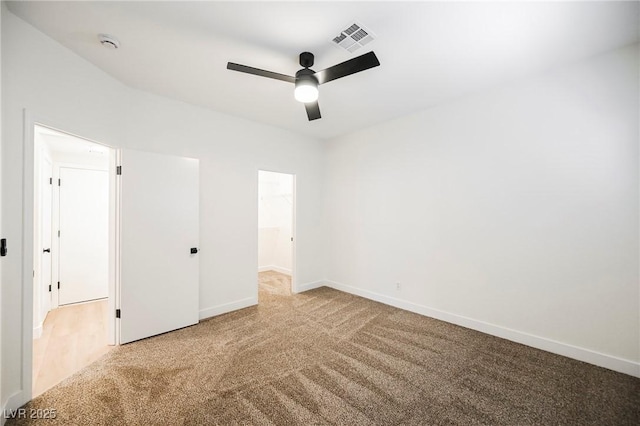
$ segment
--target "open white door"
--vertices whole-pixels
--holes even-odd
[[[194,324],[199,321],[199,264],[197,252],[199,232],[199,163],[197,159],[192,159],[131,150],[119,150],[119,163],[121,167],[119,178],[119,277],[120,343],[127,343]]]

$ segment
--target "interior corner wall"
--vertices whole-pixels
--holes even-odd
[[[638,44],[560,69],[534,79],[456,101],[329,141],[327,146],[325,195],[331,207],[326,209],[327,255],[327,277],[333,287],[555,352],[640,376],[639,213],[639,94]]]
[[[22,317],[22,232],[28,224],[23,223],[23,109],[48,120],[47,124],[77,135],[118,148],[129,148],[200,159],[200,316],[205,317],[257,303],[257,174],[259,169],[275,170],[295,174],[297,178],[297,277],[300,284],[322,281],[323,275],[322,263],[321,202],[322,195],[323,149],[319,141],[276,128],[229,116],[132,89],[122,84],[9,12],[3,9],[2,24],[3,134],[2,147],[2,230],[9,241],[10,255],[2,260],[2,394],[11,409],[24,402],[24,390],[30,383],[21,383],[22,347],[21,341]]]

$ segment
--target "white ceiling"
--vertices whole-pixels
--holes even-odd
[[[638,41],[639,2],[473,2],[469,3],[449,2],[40,2],[8,2],[9,10],[129,86],[233,115],[273,125],[318,138],[328,138],[424,109],[457,97],[518,79]],[[298,53],[309,50],[316,55],[315,70],[320,70],[364,53],[374,50],[382,66],[320,86],[319,101],[323,119],[308,123],[303,105],[294,101],[292,84],[226,70],[229,61],[291,75],[299,69]],[[352,54],[331,45],[330,40],[355,19],[366,26],[378,37],[366,49]],[[120,50],[109,50],[98,44],[97,33],[111,33],[121,41]]]

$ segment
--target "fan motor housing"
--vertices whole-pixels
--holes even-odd
[[[318,85],[318,81],[316,77],[314,75],[315,73],[316,72],[308,68],[305,68],[298,71],[297,71],[295,76],[297,81],[300,80],[309,80],[315,82],[316,85]]]

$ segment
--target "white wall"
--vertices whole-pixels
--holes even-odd
[[[526,82],[457,101],[329,141],[325,187],[328,242],[328,280],[335,287],[561,353],[640,375],[639,260],[638,242],[639,232],[638,133],[639,129],[638,52],[637,44]]]
[[[259,271],[273,270],[288,274],[292,274],[292,232],[293,210],[293,176],[289,174],[261,171],[259,175],[258,228],[258,267]]]
[[[2,277],[2,267],[4,258],[0,257],[0,409],[4,408],[6,404],[6,400],[2,385],[3,381],[3,369],[2,348],[3,344],[2,323],[4,323],[2,304],[3,297],[2,296],[4,285],[4,281]],[[4,229],[2,219],[2,146],[4,145],[3,128],[2,123],[3,121],[2,116],[3,110],[0,102],[0,238],[4,238]],[[2,1],[0,4],[0,100],[2,99],[2,63],[3,65],[2,56],[2,19],[5,12],[6,5]],[[0,420],[0,424],[4,424],[5,420]]]
[[[94,154],[88,153],[84,154],[74,153],[55,151],[51,151],[51,157],[55,168],[70,166],[70,167],[83,168],[108,171],[109,165],[109,160],[108,153],[102,154]]]
[[[296,174],[298,185],[298,221],[297,268],[299,284],[314,282],[323,279],[320,224],[321,210],[322,147],[320,142],[279,129],[220,114],[128,88],[5,10],[3,17],[3,95],[2,224],[11,245],[11,256],[4,259],[2,274],[3,289],[2,324],[2,392],[10,408],[24,402],[23,384],[20,375],[22,359],[21,334],[23,315],[21,304],[23,211],[22,206],[23,107],[40,117],[47,117],[46,124],[108,145],[200,158],[200,266],[200,298],[201,316],[207,316],[257,303],[256,269],[257,261],[257,169],[280,170]],[[28,265],[33,260],[28,256],[24,260]]]

